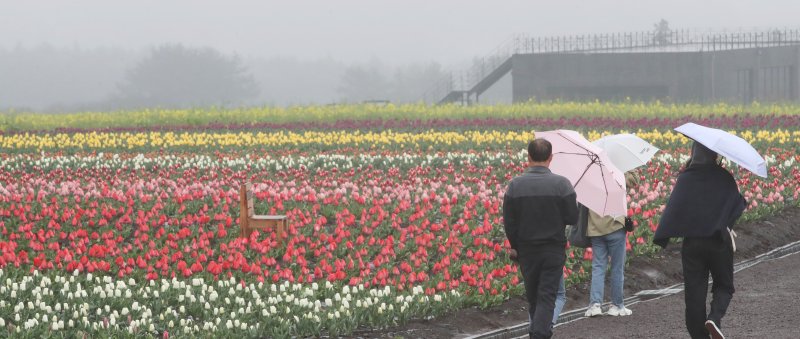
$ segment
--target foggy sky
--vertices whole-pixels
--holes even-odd
[[[182,43],[195,46],[210,46],[227,53],[237,53],[243,56],[296,57],[308,60],[330,58],[348,62],[362,62],[375,58],[393,64],[421,61],[435,61],[447,66],[484,55],[517,33],[527,33],[539,36],[652,30],[654,24],[662,18],[667,20],[672,28],[737,28],[800,27],[795,15],[800,12],[800,0],[708,0],[617,0],[512,1],[508,0],[319,0],[275,1],[145,0],[129,1],[85,0],[70,1],[56,0],[16,1],[0,0],[0,48],[12,48],[17,45],[30,46],[46,43],[58,46],[146,48],[165,43]]]

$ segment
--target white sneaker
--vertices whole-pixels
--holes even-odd
[[[599,304],[595,303],[590,306],[585,313],[586,318],[587,317],[592,317],[602,315],[602,313],[601,304]]]
[[[607,314],[613,316],[628,316],[632,314],[631,310],[624,307],[625,306],[619,307],[615,306],[617,305],[612,305],[608,311]]]

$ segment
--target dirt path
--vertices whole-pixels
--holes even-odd
[[[722,329],[727,338],[800,338],[800,324],[797,319],[800,309],[800,285],[796,282],[800,274],[800,254],[794,254],[783,258],[771,260],[746,269],[736,274],[734,278],[736,292],[722,323]],[[634,313],[628,317],[615,317],[605,316],[581,319],[558,326],[554,331],[554,338],[688,338],[684,323],[684,293],[680,293],[663,298],[639,303],[630,306]]]
[[[358,331],[349,338],[428,338],[432,339],[455,338],[463,338],[509,326],[517,325],[528,320],[527,303],[523,297],[513,297],[502,305],[488,309],[467,308],[432,320],[414,320],[400,327],[379,331]],[[740,262],[792,242],[800,240],[800,207],[790,207],[762,220],[737,224],[736,229],[739,235],[737,242],[737,251],[734,258],[734,262]],[[625,274],[625,297],[642,290],[665,288],[683,281],[680,259],[680,244],[674,244],[650,258],[634,258],[629,261]],[[585,307],[588,303],[588,282],[580,285],[567,288],[567,301],[564,312]],[[744,307],[740,298],[747,290],[741,289],[734,298],[734,305],[730,309]],[[621,319],[635,325],[640,317]],[[797,333],[791,338],[800,338],[800,325],[796,325]],[[676,305],[681,311],[676,315],[682,318],[682,302]],[[635,338],[648,338],[650,337],[626,336],[623,331],[622,337]],[[689,337],[681,332],[675,332],[678,337]],[[794,270],[794,277],[800,277],[800,272]],[[733,325],[726,319],[725,328]],[[739,272],[745,274],[756,267]],[[794,299],[800,301],[800,296]],[[567,338],[571,336],[558,336]],[[681,293],[678,298],[683,298]]]

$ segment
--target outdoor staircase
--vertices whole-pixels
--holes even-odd
[[[467,101],[469,96],[469,92],[467,91],[456,90],[452,90],[443,98],[436,103],[439,104],[458,102],[462,102],[462,103]]]
[[[479,80],[469,91],[470,94],[474,94],[477,96],[479,96],[487,90],[504,76],[510,72],[512,68],[512,59],[513,58],[509,57],[493,70],[489,72],[486,76]]]
[[[468,104],[473,102],[477,102],[481,94],[482,94],[498,81],[511,71],[512,67],[512,58],[509,56],[506,60],[488,71],[485,67],[476,73],[484,76],[478,78],[466,85],[458,86],[453,86],[453,81],[448,81],[445,86],[449,91],[442,97],[441,91],[434,91],[440,96],[438,101],[434,96],[431,101],[437,104],[452,103],[457,103]],[[481,63],[481,67],[486,66]]]
[[[517,35],[496,49],[486,57],[474,60],[473,64],[467,71],[454,74],[452,72],[425,93],[423,101],[427,103],[439,104],[452,103],[460,103],[466,105],[478,102],[481,95],[512,70],[512,57],[519,51],[521,46],[520,42],[525,40],[525,36]]]

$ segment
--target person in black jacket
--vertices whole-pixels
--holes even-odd
[[[531,321],[529,332],[531,338],[551,338],[552,332],[555,300],[566,258],[565,253],[566,242],[565,229],[567,224],[576,224],[578,216],[576,194],[569,180],[550,171],[548,167],[552,159],[552,146],[549,141],[539,138],[530,142],[528,146],[528,156],[529,166],[525,172],[510,182],[504,196],[503,211],[505,231],[511,247],[510,256],[519,262],[529,304],[529,313]]]
[[[717,154],[698,142],[694,142],[691,157],[683,172],[679,174],[678,178],[665,208],[652,242],[662,247],[666,247],[671,237],[683,237],[682,252],[682,259],[685,294],[685,321],[688,332],[692,338],[724,338],[721,332],[721,321],[726,312],[735,290],[733,282],[733,253],[735,246],[732,230],[733,225],[745,210],[746,202],[740,193],[736,182],[730,172],[719,165],[717,161]],[[710,312],[706,315],[706,300],[709,272],[713,278],[711,307]]]

